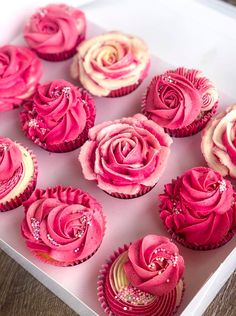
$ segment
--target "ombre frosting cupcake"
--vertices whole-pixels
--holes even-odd
[[[11,45],[8,45],[0,47],[0,112],[10,110],[17,107],[21,106],[22,101],[26,99],[32,95],[39,80],[42,74],[41,64],[40,61],[34,53],[29,49],[25,47]]]
[[[117,97],[128,94],[139,86],[148,73],[150,62],[150,58],[147,46],[141,39],[123,33],[115,32],[109,32],[85,41],[78,47],[78,51],[71,67],[71,74],[73,78],[78,80],[90,93],[96,96]]]
[[[201,150],[206,161],[208,166],[212,168],[223,176],[227,176],[228,175],[236,180],[236,142],[235,144],[236,136],[236,105],[228,107],[228,108],[211,119],[203,131],[202,136]]]
[[[49,151],[56,152],[65,152],[73,150],[82,145],[87,139],[89,128],[94,125],[95,115],[95,108],[94,101],[86,91],[76,87],[64,80],[57,80],[45,83],[37,86],[35,93],[31,99],[24,103],[23,110],[20,114],[22,126],[23,130],[28,138],[41,147]]]
[[[35,51],[41,58],[52,61],[58,61],[68,59],[76,53],[77,46],[85,39],[86,25],[86,21],[84,13],[80,10],[63,4],[50,4],[48,6],[38,9],[27,22],[24,29],[24,37],[29,47]]]
[[[191,248],[198,250],[207,250],[216,248],[222,246],[232,238],[235,232],[236,224],[236,218],[235,195],[234,190],[230,182],[222,177],[218,172],[206,167],[195,167],[185,172],[172,182],[165,185],[164,193],[160,195],[160,216],[166,229],[170,232],[173,238],[185,246]]]
[[[142,315],[143,316],[170,316],[176,311],[180,304],[182,299],[184,288],[184,284],[182,278],[184,270],[184,261],[176,245],[171,242],[168,238],[155,235],[148,235],[145,237],[135,241],[130,245],[118,249],[103,266],[100,272],[98,283],[98,298],[102,307],[107,315],[122,316]]]
[[[38,171],[38,167],[36,158],[32,151],[29,150],[22,145],[14,142],[8,138],[0,137],[0,212],[8,211],[17,207],[21,205],[23,201],[27,200],[33,191],[36,185]]]
[[[78,189],[74,189],[70,187],[62,187],[58,186],[53,188],[49,188],[45,190],[37,189],[24,204],[25,210],[25,217],[21,226],[22,234],[26,241],[27,246],[33,254],[43,261],[50,264],[60,266],[69,266],[81,263],[91,257],[98,249],[103,239],[105,228],[105,219],[103,214],[101,205],[93,198],[88,194]]]
[[[145,95],[143,99],[142,108],[144,114],[149,118],[153,120],[165,129],[171,136],[178,137],[183,137],[192,135],[197,133],[204,127],[215,112],[218,104],[218,94],[212,82],[204,76],[202,72],[198,70],[183,68],[184,67],[168,71],[161,75],[154,77],[148,87]]]
[[[84,176],[88,180],[96,180],[98,187],[114,197],[123,198],[132,198],[140,196],[146,193],[152,189],[158,181],[165,168],[170,151],[171,139],[164,131],[161,127],[141,114],[135,116],[118,120],[105,122],[93,127],[89,132],[89,138],[82,147],[80,153],[79,158]]]

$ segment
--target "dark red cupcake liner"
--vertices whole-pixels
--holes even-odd
[[[126,244],[122,247],[119,247],[109,258],[105,264],[103,264],[99,272],[97,284],[97,296],[102,308],[107,315],[111,316],[115,316],[115,315],[110,308],[109,304],[106,299],[105,288],[106,276],[110,269],[114,261],[123,253],[128,250],[129,247],[131,243],[130,244]],[[180,301],[178,305],[177,304],[174,310],[173,309],[173,313],[174,315],[177,311],[182,302],[184,293],[185,291],[185,286],[184,279],[182,279],[183,283],[183,288]]]
[[[32,49],[39,57],[45,60],[53,62],[57,62],[66,60],[70,58],[76,54],[78,45],[85,39],[85,35],[80,35],[77,40],[75,46],[71,49],[70,50],[58,53],[49,53],[47,54],[38,52],[36,49]]]
[[[35,189],[37,183],[38,169],[38,163],[36,157],[32,151],[20,144],[20,146],[24,147],[29,153],[33,161],[34,168],[34,172],[28,184],[28,185],[24,191],[10,200],[5,202],[5,203],[0,204],[0,212],[4,212],[9,211],[18,207],[25,201],[29,198]]]
[[[106,191],[104,191],[104,192],[113,197],[121,199],[131,199],[139,197],[146,194],[154,188],[154,186],[142,186],[142,187],[138,193],[132,195],[120,193],[115,193],[117,192],[110,193]]]

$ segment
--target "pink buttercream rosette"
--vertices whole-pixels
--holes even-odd
[[[161,127],[141,114],[135,116],[118,120],[105,122],[93,127],[89,132],[89,140],[82,146],[79,158],[84,176],[87,180],[93,180],[97,181],[98,187],[114,197],[123,198],[132,198],[140,196],[150,191],[157,182],[164,170],[170,150],[169,148],[172,142],[171,138],[167,135]]]
[[[38,165],[36,157],[32,151],[25,147],[24,148],[29,154],[33,162],[33,167],[34,169],[33,174],[30,178],[26,188],[19,190],[18,194],[12,196],[8,201],[2,202],[3,198],[7,195],[11,193],[14,189],[21,181],[24,176],[25,170],[22,161],[24,158],[23,153],[20,151],[19,146],[23,147],[23,145],[15,143],[8,138],[0,137],[0,212],[8,211],[16,208],[21,205],[24,201],[28,199],[35,188],[37,181],[38,169]]]
[[[235,143],[236,127],[236,105],[234,105],[229,107],[222,112],[218,114],[210,120],[205,129],[203,130],[202,137],[201,147],[203,155],[209,167],[220,173],[223,176],[229,176],[236,179],[236,147]]]
[[[117,250],[102,267],[99,274],[98,281],[98,298],[102,307],[107,315],[132,316],[132,315],[153,316],[166,316],[173,315],[177,310],[181,303],[184,291],[184,284],[182,278],[184,270],[184,260],[179,254],[178,248],[165,237],[154,235],[149,235],[128,245],[125,245]],[[119,262],[120,258],[125,255],[125,261]],[[124,279],[127,279],[127,285]]]
[[[74,79],[79,81],[85,89],[89,91],[92,95],[108,97],[119,97],[129,94],[137,88],[147,76],[150,66],[150,58],[147,46],[142,40],[137,37],[131,36],[123,33],[115,32],[109,32],[84,41],[78,48],[78,50],[71,67],[71,74]]]
[[[25,210],[25,216],[21,228],[23,237],[26,239],[26,244],[30,251],[41,260],[52,265],[63,266],[69,266],[81,263],[90,258],[98,249],[102,241],[105,230],[105,218],[103,214],[101,205],[93,198],[88,194],[78,189],[74,189],[70,187],[64,187],[59,186],[52,188],[48,188],[45,190],[37,189],[24,204]]]
[[[236,218],[235,195],[234,190],[230,182],[226,180],[218,173],[209,168],[203,167],[195,167],[187,171],[167,185],[166,184],[164,193],[160,195],[160,216],[166,229],[170,232],[173,238],[185,246],[197,250],[210,250],[222,246],[232,238],[235,232],[236,224]]]
[[[44,149],[54,152],[66,152],[71,151],[81,146],[87,139],[88,135],[88,131],[94,124],[96,111],[93,98],[84,90],[76,87],[70,83],[64,80],[57,80],[37,86],[36,91],[33,98],[24,103],[23,110],[20,114],[21,122],[23,130],[28,138]]]
[[[182,67],[172,71],[173,70],[168,71],[161,75],[154,77],[151,82],[142,101],[142,111],[148,118],[153,120],[165,129],[167,133],[174,137],[184,137],[196,134],[203,129],[215,112],[218,104],[218,94],[212,82],[203,75],[200,71],[192,69],[187,69]]]
[[[80,10],[63,4],[58,5],[56,4],[51,4],[43,8],[38,9],[36,13],[29,19],[24,29],[24,37],[29,47],[35,51],[40,58],[51,61],[60,61],[65,60],[73,56],[76,52],[77,46],[85,39],[86,25],[86,21],[84,13]]]
[[[0,112],[10,110],[19,107],[23,101],[32,95],[39,80],[42,74],[41,64],[40,61],[34,53],[29,49],[25,47],[9,45],[0,47]]]

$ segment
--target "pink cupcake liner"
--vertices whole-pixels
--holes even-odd
[[[120,193],[110,193],[106,191],[104,191],[104,192],[113,197],[121,199],[131,199],[139,197],[146,194],[154,188],[156,186],[152,186],[146,187],[148,186],[142,186],[142,187],[138,193],[132,195]]]
[[[85,35],[80,35],[77,40],[75,46],[70,50],[58,53],[51,54],[49,53],[47,54],[38,52],[36,49],[33,49],[34,52],[41,58],[45,60],[53,62],[57,62],[69,59],[70,58],[76,54],[78,45],[85,39]]]
[[[123,253],[128,250],[129,247],[131,243],[130,244],[126,244],[122,247],[119,247],[109,258],[105,264],[103,264],[99,272],[97,284],[97,296],[102,308],[107,315],[111,316],[115,316],[115,315],[110,308],[110,307],[106,299],[105,289],[106,277],[106,276],[110,269],[114,261]],[[177,311],[182,302],[184,293],[185,291],[185,286],[184,279],[182,279],[183,283],[183,288],[180,301],[178,305],[177,304],[174,310],[173,309],[173,313],[174,315]]]
[[[38,169],[38,163],[36,157],[32,151],[20,144],[23,147],[29,152],[31,157],[33,161],[34,168],[34,172],[32,177],[29,182],[28,185],[24,191],[18,195],[2,204],[0,202],[0,212],[4,212],[9,211],[18,207],[25,201],[29,198],[35,189],[37,183]]]

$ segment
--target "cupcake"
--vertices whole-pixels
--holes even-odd
[[[77,148],[83,144],[87,138],[89,128],[94,125],[95,115],[95,110],[94,101],[86,91],[76,87],[64,80],[56,80],[54,81],[45,83],[37,86],[35,93],[32,98],[23,104],[23,110],[20,114],[22,126],[24,132],[28,138],[41,147],[49,151],[56,152],[65,152],[73,150]]]
[[[59,186],[52,188],[48,188],[45,190],[37,189],[24,204],[25,212],[25,217],[21,225],[22,234],[26,241],[26,245],[35,256],[44,262],[58,266],[69,266],[78,264],[83,262],[92,256],[98,249],[103,239],[105,228],[105,219],[103,214],[101,205],[93,198],[88,194],[78,189],[74,189],[70,187],[64,187]]]
[[[195,167],[185,172],[170,183],[165,185],[164,193],[160,195],[160,216],[166,229],[169,231],[173,238],[185,246],[197,250],[207,250],[216,248],[222,246],[233,237],[236,226],[236,217],[235,194],[231,183],[223,178],[220,174],[207,167]]]
[[[147,236],[134,242],[128,246],[126,245],[114,252],[107,262],[101,269],[98,282],[98,297],[102,307],[107,315],[122,316],[142,315],[143,316],[170,316],[175,312],[181,303],[184,290],[184,284],[182,278],[184,270],[184,261],[176,245],[171,242],[168,238],[155,235],[147,235]]]
[[[118,97],[128,94],[137,88],[141,83],[148,73],[150,62],[150,58],[147,46],[142,40],[136,37],[117,32],[109,32],[85,41],[78,47],[78,51],[73,61],[71,68],[71,74],[73,78],[77,80],[92,94],[96,96],[113,97]]]
[[[199,70],[182,68],[168,71],[161,75],[154,77],[148,87],[142,103],[142,110],[144,114],[164,128],[172,137],[183,137],[192,135],[197,133],[204,127],[215,112],[218,104],[218,94],[212,82],[203,75]]]
[[[135,116],[118,120],[105,122],[98,125],[89,130],[89,140],[82,146],[79,157],[84,177],[89,180],[96,180],[98,187],[114,197],[123,198],[134,198],[142,195],[148,192],[154,187],[164,170],[169,154],[172,141],[170,137],[164,131],[161,127],[141,114]]]
[[[38,9],[34,15],[27,22],[24,29],[24,36],[25,40],[31,49],[32,49],[36,52],[38,56],[46,60],[53,61],[59,61],[67,59],[73,56],[76,52],[77,47],[85,38],[86,24],[85,15],[81,10],[62,4],[59,5],[55,4],[51,4],[43,8]]]
[[[29,150],[22,145],[14,142],[8,138],[0,137],[0,212],[8,211],[17,207],[21,205],[23,201],[27,200],[35,188],[37,179],[38,171],[38,167],[36,158],[32,151]]]
[[[235,141],[236,129],[236,105],[228,107],[228,108],[211,119],[203,131],[202,136],[202,140],[201,147],[203,155],[209,167],[220,173],[223,176],[229,176],[236,179],[236,145]]]
[[[37,84],[42,74],[41,64],[40,61],[34,53],[29,49],[25,47],[15,46],[11,45],[8,45],[0,47],[0,112],[10,110],[19,107],[24,100],[31,96],[34,91]]]

